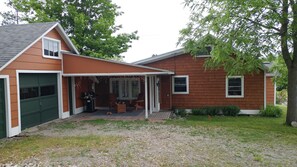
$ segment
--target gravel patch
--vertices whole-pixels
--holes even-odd
[[[76,127],[63,127],[61,122],[54,122],[36,127],[25,131],[22,135],[38,135],[50,137],[59,137],[88,136],[92,135],[99,136],[118,136],[124,139],[118,144],[104,151],[95,149],[87,150],[82,154],[84,147],[77,150],[70,150],[71,154],[67,155],[53,157],[45,154],[27,159],[19,163],[20,166],[142,166],[146,167],[163,166],[295,166],[297,163],[297,152],[296,147],[273,144],[268,145],[262,144],[241,142],[229,136],[223,129],[217,128],[210,129],[202,127],[195,128],[193,127],[182,127],[171,125],[166,125],[161,123],[131,124],[121,127],[118,123],[95,124],[77,121],[72,123]],[[57,148],[56,150],[50,150],[50,152],[60,152]],[[13,167],[13,164],[6,164]]]

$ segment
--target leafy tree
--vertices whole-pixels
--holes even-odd
[[[273,63],[271,70],[276,74],[274,78],[275,81],[277,86],[277,91],[280,91],[284,89],[287,89],[288,85],[288,68],[287,70],[286,65],[283,58],[280,56],[276,56],[278,57],[274,57],[272,61]]]
[[[228,75],[252,73],[262,67],[261,60],[270,55],[281,55],[282,58],[288,71],[288,108],[286,122],[288,124],[297,120],[297,4],[296,0],[251,0],[247,1],[241,0],[185,0],[185,5],[191,8],[191,13],[190,21],[186,28],[181,31],[181,36],[180,41],[186,49],[193,54],[204,45],[210,43],[215,46],[212,52],[212,58],[206,62],[206,67],[216,68],[223,67],[228,73]],[[200,38],[206,36],[214,36],[214,38]]]
[[[127,33],[120,34],[116,33],[122,26],[115,26],[115,18],[123,13],[118,11],[119,7],[112,3],[111,0],[47,0],[43,1],[37,0],[12,0],[7,5],[14,8],[20,12],[20,20],[31,23],[36,22],[44,22],[59,21],[72,41],[78,49],[79,52],[84,55],[105,58],[119,58],[119,55],[124,52],[129,48],[132,41],[138,39],[136,31],[129,34]],[[8,11],[1,14],[4,18],[3,24],[10,24],[12,19],[14,19]]]

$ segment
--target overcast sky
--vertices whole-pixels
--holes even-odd
[[[138,32],[139,40],[133,42],[131,47],[126,53],[121,54],[125,56],[124,61],[129,62],[133,62],[145,58],[150,57],[154,54],[160,54],[174,50],[180,48],[180,46],[176,46],[178,40],[179,34],[179,30],[185,27],[188,21],[189,17],[189,11],[186,7],[185,9],[183,3],[184,0],[111,0],[122,8],[119,10],[125,13],[117,18],[117,24],[121,24],[123,27],[120,32],[124,32],[129,33],[137,30]],[[4,3],[7,0],[0,0],[0,11],[6,10]]]

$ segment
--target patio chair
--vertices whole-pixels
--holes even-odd
[[[144,107],[144,96],[141,92],[138,96],[137,101],[136,99],[135,103],[134,107],[135,105],[135,109],[137,112],[137,110],[145,108]]]

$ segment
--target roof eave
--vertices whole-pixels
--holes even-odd
[[[162,60],[173,57],[186,53],[182,47],[181,49],[179,49],[168,52],[162,54],[154,57],[150,57],[145,59],[134,62],[132,63],[135,64],[141,65],[151,63]]]

